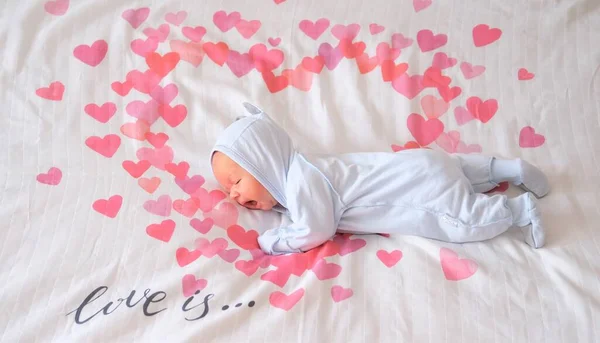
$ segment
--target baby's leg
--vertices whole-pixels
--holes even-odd
[[[543,197],[548,193],[550,188],[546,176],[539,169],[525,161],[518,159],[508,160],[477,154],[452,154],[452,156],[460,162],[463,172],[472,184],[475,193],[484,193],[494,188],[501,182],[507,181],[526,190],[531,192],[537,197]]]
[[[541,248],[544,244],[544,232],[539,211],[536,206],[534,197],[528,192],[517,197],[508,199],[505,195],[490,196],[483,194],[471,194],[469,199],[463,205],[457,218],[449,217],[449,222],[453,222],[456,228],[455,232],[458,236],[456,240],[464,242],[473,241],[481,241],[493,238],[503,233],[513,226],[519,227],[524,235],[526,243],[535,248]]]

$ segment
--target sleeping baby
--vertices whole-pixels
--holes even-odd
[[[356,153],[336,155],[306,154],[296,151],[288,134],[260,109],[248,103],[243,104],[249,115],[239,118],[221,134],[211,154],[212,171],[217,181],[229,194],[232,200],[249,209],[280,212],[288,216],[292,223],[288,226],[268,229],[259,236],[258,244],[265,253],[273,255],[305,252],[327,242],[336,232],[358,234],[381,233],[413,235],[446,242],[461,243],[489,240],[514,227],[520,229],[526,243],[535,248],[543,247],[545,237],[540,213],[535,200],[549,193],[548,179],[539,169],[521,159],[509,160],[473,154],[450,154],[429,149],[413,149],[396,152]],[[483,195],[504,180],[522,188],[527,192],[513,198],[502,195]]]

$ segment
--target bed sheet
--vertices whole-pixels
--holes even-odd
[[[276,0],[180,1],[172,0],[40,1],[4,0],[0,6],[0,342],[328,342],[598,342],[600,335],[600,182],[600,2],[595,0],[477,1],[424,0],[402,1],[375,0],[323,1]],[[262,255],[256,245],[256,235],[287,220],[275,214],[251,212],[228,201],[209,171],[208,154],[219,133],[242,112],[244,100],[262,108],[291,135],[300,150],[310,153],[335,153],[423,148],[524,158],[546,170],[553,192],[539,202],[547,228],[547,246],[533,251],[514,230],[488,242],[457,245],[404,236],[337,236],[312,253],[275,258]],[[495,192],[519,193],[504,183]]]

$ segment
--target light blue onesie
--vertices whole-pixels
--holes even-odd
[[[239,119],[227,128],[218,140],[213,150],[224,153],[254,176],[271,194],[279,204],[273,209],[289,216],[293,224],[286,227],[268,229],[259,236],[258,241],[263,252],[273,255],[306,251],[321,245],[337,232],[360,233],[387,233],[413,235],[449,242],[460,243],[486,240],[500,235],[515,224],[513,212],[507,205],[507,196],[479,194],[498,185],[491,180],[489,167],[492,158],[480,155],[452,155],[428,149],[414,149],[393,153],[358,153],[335,155],[323,155],[303,154],[296,151],[290,138],[265,112],[249,104],[244,104],[252,115]]]

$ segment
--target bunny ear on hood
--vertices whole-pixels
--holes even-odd
[[[212,157],[218,150],[226,155],[256,178],[270,193],[281,206],[287,209],[287,200],[285,194],[288,170],[294,155],[293,143],[287,133],[274,122],[267,114],[257,107],[248,103],[243,103],[248,115],[239,117],[221,133],[210,155],[211,169],[212,171]]]

